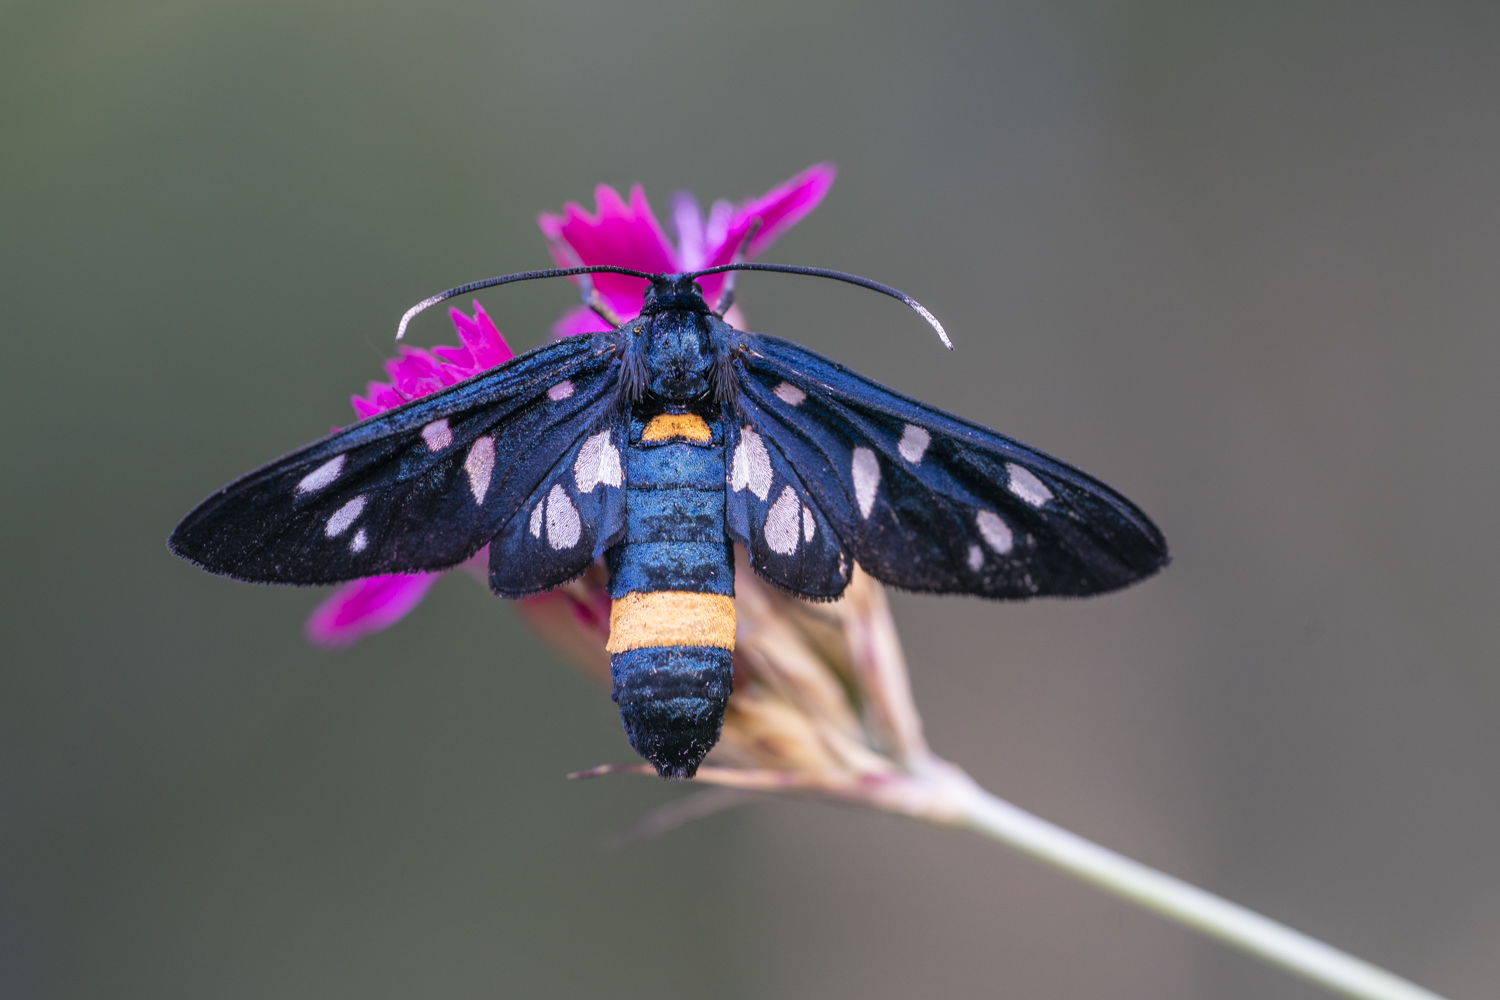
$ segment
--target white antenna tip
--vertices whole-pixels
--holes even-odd
[[[411,320],[417,315],[434,304],[444,300],[443,294],[423,300],[406,311],[399,322],[396,337],[397,342],[402,339]]]
[[[919,303],[913,300],[909,300],[909,304],[935,329],[945,347],[953,351],[953,345],[943,327],[933,314]]]

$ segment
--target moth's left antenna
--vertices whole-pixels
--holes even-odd
[[[397,340],[402,339],[411,319],[432,306],[448,299],[482,289],[521,281],[605,272],[614,273],[655,281],[658,275],[626,268],[608,265],[569,267],[514,273],[473,282],[452,288],[423,300],[406,311],[398,324]]]

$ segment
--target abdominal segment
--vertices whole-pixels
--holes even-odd
[[[627,448],[626,537],[607,552],[612,603],[610,641],[613,691],[630,744],[667,778],[692,778],[704,756],[718,740],[732,683],[735,628],[732,549],[725,532],[725,467],[721,422],[710,424],[694,414],[660,414],[649,420],[633,419]]]

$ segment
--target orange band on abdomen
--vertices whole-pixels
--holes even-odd
[[[612,654],[646,647],[701,646],[734,649],[736,621],[733,598],[722,595],[672,591],[646,593],[632,592],[612,601],[609,641],[606,648]]]

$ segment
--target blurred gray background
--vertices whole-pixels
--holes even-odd
[[[1102,600],[1009,606],[898,595],[894,602],[933,745],[1001,795],[1108,845],[1240,901],[1459,999],[1494,995],[1500,980],[1500,683],[1496,652],[1500,398],[1500,9],[1482,4],[549,3],[51,2],[0,4],[0,295],[4,318],[3,666],[0,670],[0,992],[9,997],[760,997],[1307,998],[1317,990],[970,836],[818,804],[760,803],[614,854],[603,838],[682,791],[634,778],[568,784],[567,770],[631,758],[611,703],[469,578],[447,578],[407,622],[338,656],[308,648],[300,624],[321,593],[235,585],[175,561],[163,544],[176,519],[223,482],[350,419],[347,396],[377,374],[402,309],[448,284],[546,263],[534,216],[607,183],[643,182],[663,218],[671,191],[743,199],[824,158],[842,168],[830,197],[769,258],[848,269],[899,285],[934,308],[959,344],[952,355],[892,302],[839,286],[766,275],[742,280],[741,298],[756,329],[795,338],[892,385],[1049,450],[1120,487],[1158,520],[1176,556],[1161,578]],[[533,347],[572,295],[560,282],[482,296],[512,344]],[[417,324],[418,344],[454,340],[437,314]]]

